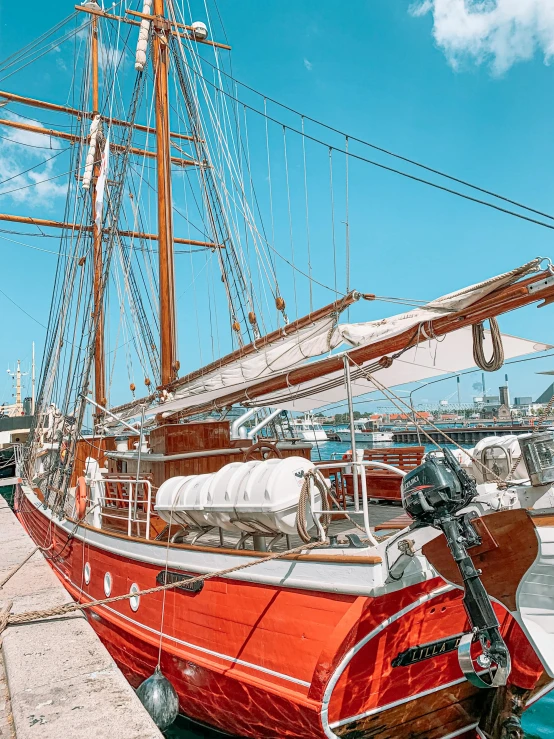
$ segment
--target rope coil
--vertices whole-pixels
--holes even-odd
[[[300,493],[297,511],[297,532],[302,541],[308,543],[313,540],[308,530],[306,511],[310,500],[310,485],[312,480],[320,495],[322,509],[327,512],[322,515],[320,520],[326,535],[331,521],[330,509],[328,498],[328,489],[324,479],[316,470],[308,470],[305,475],[303,484]],[[312,514],[314,518],[316,514]]]
[[[490,318],[489,323],[493,349],[492,354],[489,360],[486,359],[484,353],[484,341],[485,331],[483,322],[472,325],[473,347],[473,355],[477,366],[484,371],[493,372],[498,370],[503,366],[505,357],[500,329],[496,318]]]

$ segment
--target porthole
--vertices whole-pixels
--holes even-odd
[[[90,565],[87,561],[84,566],[84,580],[87,586],[90,582],[91,578],[91,567]]]
[[[104,578],[104,590],[106,597],[109,597],[111,593],[112,587],[112,577],[110,573],[106,571]]]
[[[140,596],[136,595],[140,590],[139,586],[135,583],[133,583],[129,591],[132,596],[129,600],[130,605],[131,609],[135,612],[138,610],[140,602]]]

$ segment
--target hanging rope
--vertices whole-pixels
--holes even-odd
[[[503,365],[505,356],[502,342],[502,338],[498,323],[496,318],[490,318],[489,321],[493,350],[491,357],[488,361],[484,355],[484,322],[472,325],[473,347],[473,355],[477,366],[481,369],[485,371],[491,372],[499,370]]]
[[[310,314],[313,310],[313,288],[312,275],[311,252],[309,220],[309,205],[307,181],[307,173],[306,154],[304,128],[304,117],[302,117],[302,143],[304,179],[305,203],[306,234],[307,242],[308,273],[309,277],[309,296]]]
[[[332,236],[333,259],[334,273],[334,287],[335,293],[338,297],[337,286],[337,257],[335,233],[335,214],[334,197],[333,178],[332,149],[333,148],[329,147],[329,173],[330,195],[331,220]]]
[[[285,164],[285,169],[287,196],[289,227],[289,233],[291,252],[291,257],[293,269],[293,286],[295,306],[296,316],[298,316],[298,305],[296,283],[296,272],[294,250],[293,232],[291,206],[288,159],[287,155],[286,132],[286,127],[283,125],[284,162]]]
[[[316,470],[308,470],[305,475],[299,498],[297,513],[297,532],[302,541],[308,543],[313,541],[308,529],[306,512],[310,499],[310,488],[312,479],[315,486],[320,493],[322,510],[326,511],[330,511],[328,496],[328,489],[325,481]],[[324,513],[321,518],[321,523],[326,534],[331,521],[331,517],[330,513]],[[312,516],[319,515],[312,513]]]
[[[349,141],[348,136],[345,139],[345,203],[345,248],[346,270],[346,294],[350,293],[350,233],[349,210],[349,164],[348,147]],[[350,314],[350,309],[348,309],[348,321]]]

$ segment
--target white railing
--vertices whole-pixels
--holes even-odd
[[[91,499],[93,503],[99,503],[100,507],[99,515],[100,519],[100,528],[103,517],[127,522],[127,536],[133,536],[133,528],[139,536],[141,527],[145,526],[144,538],[150,539],[150,528],[152,493],[152,486],[149,480],[141,479],[137,480],[116,478],[103,478],[93,483],[99,492],[96,496],[92,490]]]
[[[377,545],[377,541],[373,535],[370,528],[366,477],[363,467],[371,467],[378,468],[390,471],[404,478],[407,473],[401,469],[385,463],[371,460],[364,461],[360,458],[363,456],[363,450],[359,450],[357,461],[337,462],[326,464],[317,464],[316,469],[321,470],[327,469],[331,470],[344,469],[351,469],[354,476],[360,476],[361,480],[362,504],[362,511],[359,511],[359,503],[358,496],[355,491],[354,497],[355,511],[347,511],[350,516],[362,513],[364,522],[364,529],[369,540],[372,545]],[[310,501],[312,509],[312,514],[321,514],[327,513],[327,511],[314,509],[314,489],[313,480],[310,483]],[[324,532],[316,516],[314,515],[314,519],[320,531],[320,536],[324,536]]]

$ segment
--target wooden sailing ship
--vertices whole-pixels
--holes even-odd
[[[387,320],[341,325],[339,316],[359,301],[376,297],[349,290],[326,306],[288,323],[284,298],[275,290],[275,304],[282,326],[264,334],[252,305],[237,305],[237,296],[250,291],[223,207],[229,204],[218,161],[207,149],[206,117],[191,82],[198,46],[227,47],[209,40],[205,24],[185,22],[171,0],[145,0],[142,11],[104,12],[93,2],[75,8],[85,16],[90,60],[88,83],[78,109],[1,92],[2,99],[68,115],[79,122],[77,133],[47,132],[73,142],[76,174],[69,193],[75,219],[55,222],[33,216],[1,216],[2,220],[64,229],[34,431],[26,451],[16,503],[17,515],[37,544],[49,547],[49,563],[76,601],[96,603],[86,610],[90,622],[135,688],[159,668],[178,694],[180,711],[197,721],[238,736],[275,738],[342,737],[407,738],[499,737],[509,729],[518,733],[520,712],[553,684],[548,548],[554,521],[548,482],[485,491],[472,502],[473,559],[478,564],[511,664],[500,687],[478,688],[484,670],[499,676],[485,660],[487,645],[477,639],[463,670],[457,652],[475,627],[464,602],[464,586],[442,534],[432,522],[377,539],[370,526],[364,466],[382,463],[357,459],[353,435],[352,459],[316,467],[310,460],[310,445],[283,437],[257,439],[244,426],[257,408],[310,410],[325,402],[351,396],[471,365],[483,322],[532,303],[554,300],[553,270],[540,260]],[[159,364],[152,378],[145,377],[148,396],[108,409],[105,347],[106,295],[114,254],[124,238],[157,243],[159,349],[137,299],[129,262],[121,257],[139,325],[146,336],[144,353]],[[178,242],[216,252],[229,309],[232,352],[179,379],[173,249]],[[127,119],[112,116],[109,85],[100,101],[98,28],[114,23],[140,31]],[[156,163],[156,233],[124,227],[122,199],[131,154]],[[210,239],[180,239],[173,236],[172,165],[196,170]],[[354,510],[364,537],[338,541],[326,527],[343,475],[350,475]],[[171,130],[170,70],[189,123],[186,133]],[[152,58],[154,127],[136,122]],[[546,348],[504,336],[505,357]],[[133,145],[136,132],[155,136],[156,151]],[[243,415],[231,423],[225,415],[235,405],[243,403]],[[277,418],[273,411],[257,416],[255,428]],[[95,407],[89,434],[84,429],[89,407]],[[194,150],[190,157],[180,148],[185,140]],[[11,120],[9,126],[29,129],[30,124]],[[347,352],[329,353],[346,341]],[[248,221],[252,213],[243,202],[242,214]]]

